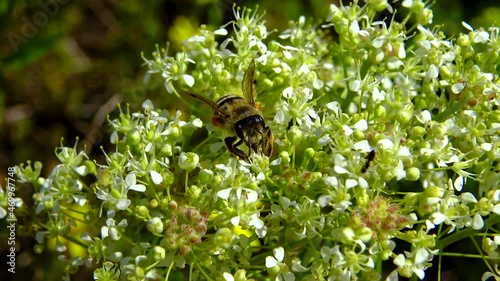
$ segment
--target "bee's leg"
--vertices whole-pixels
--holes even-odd
[[[269,126],[266,126],[264,129],[263,141],[262,146],[262,151],[264,155],[269,157],[272,153],[273,149],[273,144],[274,138],[271,130]]]
[[[235,144],[235,141],[239,138],[235,137],[227,137],[224,139],[226,146],[230,152],[238,156],[243,159],[248,159],[248,156],[240,149],[237,147],[240,146],[243,142],[243,140],[239,139]]]

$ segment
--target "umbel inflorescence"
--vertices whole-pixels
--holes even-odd
[[[283,31],[269,32],[262,13],[243,8],[234,8],[234,20],[214,31],[202,26],[198,34],[186,40],[183,51],[170,56],[167,49],[158,49],[151,57],[143,56],[149,72],[163,76],[168,93],[178,95],[182,88],[214,101],[228,93],[241,94],[241,82],[248,66],[254,59],[256,100],[262,104],[262,112],[274,135],[274,152],[269,158],[256,152],[247,162],[228,152],[223,145],[224,133],[208,122],[212,113],[209,107],[200,106],[174,115],[145,101],[142,112],[131,113],[121,110],[118,118],[110,120],[116,150],[105,152],[107,163],[95,163],[73,148],[61,147],[56,152],[61,162],[47,178],[40,177],[40,163],[18,166],[19,179],[35,187],[34,201],[36,213],[25,227],[26,233],[34,232],[41,246],[57,240],[57,250],[63,252],[75,242],[88,249],[88,257],[62,256],[68,273],[74,273],[84,264],[95,266],[94,277],[100,280],[165,280],[173,276],[189,276],[190,280],[260,280],[267,278],[282,280],[377,280],[384,276],[397,281],[399,276],[424,278],[426,271],[445,252],[445,247],[475,233],[481,234],[482,246],[478,251],[485,259],[496,258],[500,240],[492,226],[499,221],[500,207],[498,190],[500,149],[499,76],[499,28],[475,29],[464,23],[467,32],[451,40],[432,26],[432,12],[422,1],[403,1],[400,13],[405,19],[377,21],[377,15],[384,10],[395,13],[386,1],[368,1],[365,5],[331,6],[328,15],[320,25],[302,16]],[[205,139],[194,138],[203,127],[209,132]],[[30,207],[18,201],[18,216]],[[499,276],[492,267],[483,277]],[[88,183],[88,175],[95,176],[95,181]]]

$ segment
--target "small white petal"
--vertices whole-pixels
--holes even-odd
[[[361,81],[359,80],[354,80],[349,83],[349,89],[354,92],[356,92],[360,90],[361,86]]]
[[[408,157],[411,156],[411,155],[408,148],[406,147],[401,147],[399,151],[398,152],[398,156],[404,157]]]
[[[421,248],[419,249],[418,249],[415,255],[415,264],[418,265],[419,265],[427,261],[429,257],[429,253],[426,249],[422,248]]]
[[[325,183],[330,186],[334,187],[338,187],[338,179],[335,177],[329,176],[331,177],[326,177],[324,180]]]
[[[430,112],[427,110],[425,110],[416,116],[417,120],[421,122],[423,124],[425,124],[431,121],[432,119]]]
[[[217,196],[222,199],[225,200],[227,200],[229,197],[231,190],[231,188],[228,188],[221,190],[217,192]]]
[[[399,254],[395,259],[394,257],[393,263],[399,267],[402,267],[406,265],[406,260],[404,255],[403,254]]]
[[[324,207],[328,205],[328,202],[332,200],[332,197],[329,195],[322,195],[318,198],[317,202],[320,207]]]
[[[379,145],[381,149],[386,150],[387,150],[391,149],[394,145],[392,141],[388,139],[382,139],[378,141],[378,145]]]
[[[386,36],[384,35],[382,35],[378,37],[373,40],[372,45],[373,47],[379,49],[377,48],[381,48],[384,43],[386,39]]]
[[[234,226],[238,226],[240,221],[240,218],[241,217],[237,216],[230,219],[232,225]]]
[[[429,79],[433,79],[438,77],[439,75],[439,70],[437,66],[433,64],[431,64],[427,72],[426,77]]]
[[[131,186],[130,185],[129,189],[132,190],[139,192],[143,192],[147,189],[146,188],[144,185],[140,184],[135,184]]]
[[[463,187],[464,183],[463,177],[462,176],[458,176],[456,180],[454,182],[454,187],[457,191],[461,191]]]
[[[344,168],[340,166],[336,166],[338,165],[334,166],[334,171],[339,174],[344,174],[349,173],[347,172],[349,171]]]
[[[399,277],[399,275],[397,269],[393,270],[386,278],[385,281],[396,281],[400,280]]]
[[[212,33],[215,35],[220,35],[224,36],[228,34],[228,31],[227,30],[223,28],[220,28],[216,30]]]
[[[194,124],[192,125],[198,128],[201,128],[203,125],[203,123],[201,119],[197,118],[195,119],[190,123]]]
[[[500,204],[497,204],[493,207],[492,212],[493,212],[498,215],[500,215]]]
[[[331,102],[327,104],[327,108],[332,111],[338,114],[340,110],[340,107],[338,102]]]
[[[342,128],[346,136],[350,136],[354,131],[348,126],[347,125],[343,125]]]
[[[446,218],[446,216],[439,212],[438,212],[431,214],[432,222],[436,225],[438,225],[444,222]]]
[[[288,99],[292,97],[294,93],[294,91],[293,86],[292,88],[291,86],[286,88],[282,91],[282,95],[286,98]]]
[[[278,124],[283,124],[285,120],[285,115],[283,110],[279,110],[274,118],[274,121]]]
[[[450,51],[448,52],[444,54],[443,54],[442,58],[445,60],[450,62],[454,60],[456,56],[454,52],[452,51]]]
[[[157,185],[161,183],[163,180],[162,176],[157,172],[153,170],[151,172],[150,170],[150,175],[152,179],[153,183]]]
[[[256,191],[252,190],[246,190],[248,191],[247,194],[247,203],[252,203],[257,202],[258,198],[258,193]]]
[[[489,33],[485,31],[482,31],[477,33],[473,40],[474,43],[486,43],[488,41],[489,37]]]
[[[83,165],[81,166],[80,166],[74,169],[76,173],[77,172],[79,175],[84,176],[87,172],[87,167]]]
[[[346,182],[346,188],[349,189],[358,185],[358,184],[357,180],[351,179],[347,179]]]
[[[488,143],[484,143],[480,145],[483,150],[487,151],[491,151],[493,147],[492,144]]]
[[[355,20],[350,24],[349,31],[350,33],[354,34],[358,34],[359,30],[360,30],[359,25],[357,20]]]
[[[324,136],[319,139],[318,139],[317,143],[322,146],[324,146],[331,142],[332,140],[330,136],[328,135],[326,135]]]
[[[417,268],[413,268],[413,272],[416,274],[419,279],[423,280],[425,276],[425,271],[422,269]]]
[[[451,89],[454,94],[458,94],[465,88],[465,84],[463,83],[458,83],[454,84],[451,88]]]
[[[352,126],[355,129],[362,131],[364,131],[368,129],[368,125],[366,120],[362,119]]]
[[[136,177],[135,173],[130,173],[126,176],[125,181],[126,186],[131,186],[135,184],[136,184]]]
[[[266,268],[272,268],[278,264],[277,260],[274,257],[268,256],[266,258]]]
[[[270,163],[269,165],[271,166],[275,166],[280,165],[282,160],[280,156],[279,158],[277,158]]]
[[[362,152],[370,152],[372,149],[367,140],[363,140],[358,142],[353,145],[353,149]]]
[[[477,203],[478,201],[472,193],[468,192],[465,192],[461,194],[460,197],[462,200],[464,204],[473,203]]]
[[[233,281],[235,280],[232,274],[225,272],[224,271],[223,276],[224,280],[227,281]]]
[[[475,214],[475,216],[473,218],[472,224],[472,228],[476,230],[482,229],[484,225],[484,222],[480,214]]]
[[[187,86],[191,87],[193,86],[195,82],[194,78],[191,75],[185,74],[181,76],[183,77],[183,79]]]
[[[119,140],[118,134],[117,131],[115,131],[111,134],[110,138],[110,142],[113,144],[116,144]]]
[[[279,247],[274,249],[273,248],[273,253],[276,258],[278,262],[282,262],[284,259],[284,253],[285,255],[284,249],[283,247]]]
[[[305,272],[309,270],[310,269],[305,267],[299,262],[293,262],[292,265],[292,271],[297,272]]]
[[[467,23],[463,21],[462,20],[462,24],[467,30],[472,31],[473,31],[473,30],[472,26]]]
[[[404,66],[404,63],[400,60],[394,57],[391,57],[388,62],[387,65],[390,70],[393,70],[399,68],[400,66]]]

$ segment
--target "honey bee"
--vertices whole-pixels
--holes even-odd
[[[225,144],[230,152],[239,157],[248,161],[252,151],[256,153],[260,152],[267,156],[272,155],[273,145],[273,135],[269,126],[266,126],[262,113],[255,102],[253,82],[255,71],[255,63],[253,59],[244,75],[241,87],[244,98],[238,95],[230,94],[223,96],[214,102],[204,97],[194,93],[183,91],[179,91],[185,94],[192,96],[211,106],[214,114],[210,121],[216,126],[224,129],[233,134],[224,139]],[[248,148],[248,154],[239,148],[244,142]]]

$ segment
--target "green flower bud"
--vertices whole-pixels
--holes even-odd
[[[274,84],[273,81],[267,78],[266,77],[263,81],[262,85],[266,88],[270,89],[271,88],[272,88]]]
[[[145,136],[146,140],[151,141],[153,140],[156,134],[156,132],[154,128],[149,128],[149,130],[147,131]]]
[[[214,239],[215,238],[217,245],[217,246],[222,247],[220,248],[226,249],[230,247],[235,236],[229,228],[222,228],[216,231]]]
[[[149,218],[147,225],[147,230],[154,234],[162,234],[164,227],[164,225],[162,221],[159,217],[154,217],[150,219]]]
[[[127,143],[132,146],[134,146],[140,143],[141,141],[141,135],[139,131],[140,130],[133,128],[135,129],[130,130],[127,134]]]
[[[215,175],[213,178],[212,183],[215,186],[221,185],[220,184],[222,181],[222,177],[219,175]]]
[[[159,246],[155,246],[153,249],[153,257],[155,261],[160,261],[164,260],[166,255],[165,254],[166,252],[164,248]]]
[[[374,0],[370,1],[367,1],[367,2],[371,8],[377,12],[380,12],[386,9],[388,6],[387,0]]]
[[[406,179],[410,181],[415,181],[419,179],[420,175],[420,171],[419,169],[415,167],[411,167],[406,170]]]
[[[167,156],[172,156],[172,154],[173,150],[171,145],[169,144],[167,144],[163,146],[160,151],[161,151],[161,154]]]
[[[419,126],[416,126],[412,128],[412,132],[411,135],[414,136],[419,137],[423,136],[424,132],[425,134],[425,129],[423,127]]]
[[[178,205],[176,201],[172,200],[173,201],[168,202],[168,209],[171,210],[176,210]]]
[[[235,280],[236,281],[247,281],[248,279],[246,277],[246,271],[243,269],[238,269],[233,276],[234,276]]]
[[[203,189],[199,187],[196,185],[191,185],[189,188],[189,190],[192,195],[192,197],[197,198],[199,197],[203,190]]]
[[[295,126],[292,126],[288,132],[287,136],[290,141],[292,145],[295,145],[302,140],[303,135],[301,130]]]
[[[186,152],[188,153],[182,153],[179,158],[178,164],[181,169],[189,171],[194,170],[197,166],[199,162],[199,157],[196,153],[190,152]]]
[[[427,197],[441,197],[443,193],[441,189],[439,187],[435,186],[430,186],[424,190],[424,195]]]
[[[410,121],[412,117],[412,111],[409,109],[404,109],[399,112],[398,113],[397,120],[403,125],[408,124]]]
[[[38,254],[42,254],[45,247],[44,245],[40,244],[36,244],[33,248],[35,253]]]
[[[438,124],[434,124],[434,125],[432,128],[432,135],[437,138],[441,139],[442,138],[446,135],[447,131],[447,126],[441,123],[436,123]]]
[[[45,181],[45,178],[41,177],[37,178],[34,185],[36,186],[34,187],[40,188],[42,187]]]
[[[135,277],[138,277],[140,279],[144,279],[145,275],[144,273],[144,269],[138,266],[136,267],[135,268]]]
[[[371,241],[373,233],[371,229],[367,227],[364,227],[357,231],[356,236],[364,242],[368,242]]]
[[[148,208],[145,206],[141,205],[137,205],[135,208],[135,210],[137,217],[142,218],[148,218],[150,217]]]
[[[111,194],[113,198],[118,199],[122,198],[121,197],[121,193],[116,189],[114,188],[112,189],[110,194]]]
[[[157,208],[159,205],[160,204],[158,200],[157,199],[153,199],[149,202],[149,206],[152,208]]]
[[[310,162],[308,161],[313,158],[315,154],[315,150],[313,148],[309,147],[304,150],[304,161]]]
[[[179,138],[181,134],[181,129],[177,126],[173,126],[171,131],[169,135],[168,135],[170,139],[174,139],[175,140]]]
[[[280,154],[280,156],[282,160],[282,165],[286,165],[290,164],[290,160],[291,161],[289,153],[286,151],[282,151]]]
[[[452,77],[452,76],[450,68],[446,65],[442,65],[439,69],[440,69],[439,71],[442,79],[444,80],[451,79]]]
[[[378,118],[382,118],[386,116],[386,108],[383,106],[381,105],[377,107],[375,111],[375,116]]]
[[[432,23],[433,17],[433,13],[431,9],[425,8],[424,10],[417,14],[417,21],[422,24],[425,25]]]
[[[342,240],[344,240],[346,242],[352,242],[355,237],[355,233],[353,229],[349,227],[346,227],[342,229],[341,236]]]
[[[211,182],[214,176],[214,175],[213,171],[206,169],[202,169],[198,175],[198,180],[199,178],[200,183],[205,184],[207,184]]]
[[[365,137],[363,132],[359,130],[355,130],[353,134],[353,136],[354,140],[358,141],[366,139],[365,138]]]
[[[276,41],[271,41],[268,46],[268,50],[272,52],[277,52],[280,48],[280,47]]]

